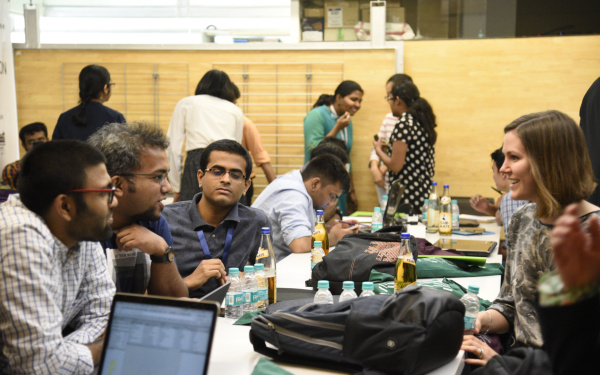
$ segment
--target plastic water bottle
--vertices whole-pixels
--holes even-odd
[[[373,292],[374,286],[373,282],[363,282],[362,285],[362,291],[360,295],[360,297],[366,297],[375,295],[374,290]]]
[[[257,285],[258,295],[258,299],[257,306],[258,310],[265,311],[269,303],[268,294],[268,288],[266,275],[264,269],[264,264],[260,263],[254,264],[255,272],[255,276]]]
[[[429,233],[434,233],[438,232],[439,218],[439,198],[436,191],[437,187],[437,182],[432,182],[431,190],[428,201],[427,227],[426,230]]]
[[[466,294],[461,297],[461,300],[465,306],[465,310],[464,323],[465,327],[464,334],[473,334],[474,327],[477,316],[480,310],[480,303],[479,299],[477,295],[479,291],[479,287],[475,285],[469,285],[467,294]]]
[[[260,263],[264,264],[265,278],[266,276],[268,291],[268,303],[271,304],[276,303],[277,299],[276,274],[276,261],[273,250],[270,234],[270,227],[263,227],[261,230],[261,239],[258,251],[257,253],[255,265]]]
[[[314,303],[317,304],[333,304],[333,297],[330,291],[329,290],[329,281],[327,280],[319,280],[318,283],[318,290],[315,295],[314,299]]]
[[[257,311],[258,296],[258,292],[257,283],[254,272],[254,267],[250,265],[245,265],[244,270],[243,289],[244,297],[243,312],[253,312]]]
[[[242,292],[242,282],[239,276],[239,268],[229,268],[229,276],[230,286],[226,295],[226,306],[225,317],[232,319],[238,319],[242,316],[243,310],[244,296]]]
[[[458,231],[460,230],[459,223],[459,216],[460,212],[458,207],[457,200],[452,200],[452,230],[454,231]]]
[[[387,206],[388,199],[388,195],[384,195],[382,196],[381,207],[381,211],[384,212]]]
[[[354,298],[358,298],[354,290],[354,282],[352,281],[344,281],[343,284],[343,291],[340,296],[339,301],[340,302],[346,301]]]
[[[374,211],[372,216],[371,231],[371,232],[375,232],[383,228],[383,217],[381,213],[381,208],[379,207],[374,207]]]
[[[425,225],[427,225],[428,209],[429,199],[425,199],[424,202],[424,203],[420,210],[421,212],[421,222]]]
[[[322,247],[322,242],[320,241],[314,241],[314,246],[312,250],[311,251],[311,271],[316,265],[316,264],[320,263],[325,255],[324,251]]]

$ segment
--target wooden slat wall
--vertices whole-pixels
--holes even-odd
[[[579,120],[578,112],[581,100],[587,89],[600,74],[600,36],[509,39],[413,41],[405,43],[405,72],[412,75],[423,96],[430,101],[438,118],[438,138],[436,162],[436,181],[451,184],[451,194],[458,196],[469,196],[478,192],[492,197],[489,153],[501,145],[504,125],[523,114],[549,109],[559,109]],[[85,50],[15,50],[15,62],[19,127],[34,121],[44,121],[52,129],[62,109],[61,65],[66,62],[129,63],[187,63],[189,67],[189,85],[191,94],[202,75],[216,62],[314,62],[327,61],[344,62],[344,78],[358,81],[365,91],[363,107],[354,118],[354,143],[352,158],[360,209],[369,210],[376,204],[376,194],[367,167],[372,140],[389,108],[383,99],[385,81],[395,70],[395,54],[393,50],[237,51],[153,51]],[[128,120],[143,119],[129,116]]]

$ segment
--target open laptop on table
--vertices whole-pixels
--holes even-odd
[[[207,374],[210,354],[219,307],[216,302],[186,300],[133,294],[117,293],[114,298],[105,338],[101,361],[98,371],[100,375],[141,374],[145,375],[154,374]]]
[[[383,228],[388,227],[394,224],[395,215],[401,202],[404,191],[406,186],[401,184],[400,180],[396,180],[391,183],[390,190],[388,194],[388,199],[384,214],[383,215]]]

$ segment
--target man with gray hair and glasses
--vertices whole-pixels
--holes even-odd
[[[165,134],[159,127],[142,122],[136,122],[128,124],[113,123],[103,126],[88,139],[88,143],[99,149],[107,158],[107,168],[120,203],[114,210],[112,228],[115,234],[108,240],[101,243],[108,256],[109,268],[113,268],[113,276],[119,292],[142,293],[175,297],[188,297],[188,291],[177,269],[172,248],[173,242],[169,226],[161,213],[164,207],[163,202],[171,188],[168,180],[169,164],[166,151],[169,144]]]

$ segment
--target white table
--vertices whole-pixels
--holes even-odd
[[[251,374],[261,355],[255,352],[249,340],[249,326],[233,326],[233,320],[223,318],[219,318],[216,328],[208,374],[214,375],[231,374]],[[312,289],[305,286],[305,281],[311,278],[310,261],[310,253],[292,254],[281,261],[277,263],[277,288]],[[451,279],[466,287],[470,283],[480,286],[480,297],[493,300],[499,292],[500,286],[500,276],[486,276],[485,277],[457,278]],[[429,375],[437,375],[460,374],[464,366],[463,358],[465,353],[460,350],[456,357],[449,363],[429,373]],[[297,375],[330,374],[343,374],[343,373],[301,366],[277,364],[289,372]],[[433,244],[439,238],[439,234],[431,234],[425,233],[425,226],[421,224],[414,226],[409,226],[407,231],[416,237],[425,238]],[[494,233],[494,235],[478,235],[465,238],[470,239],[499,241],[500,227],[494,223],[481,225],[487,230]],[[488,258],[488,262],[501,262],[501,256],[497,253],[497,246],[495,252]]]

